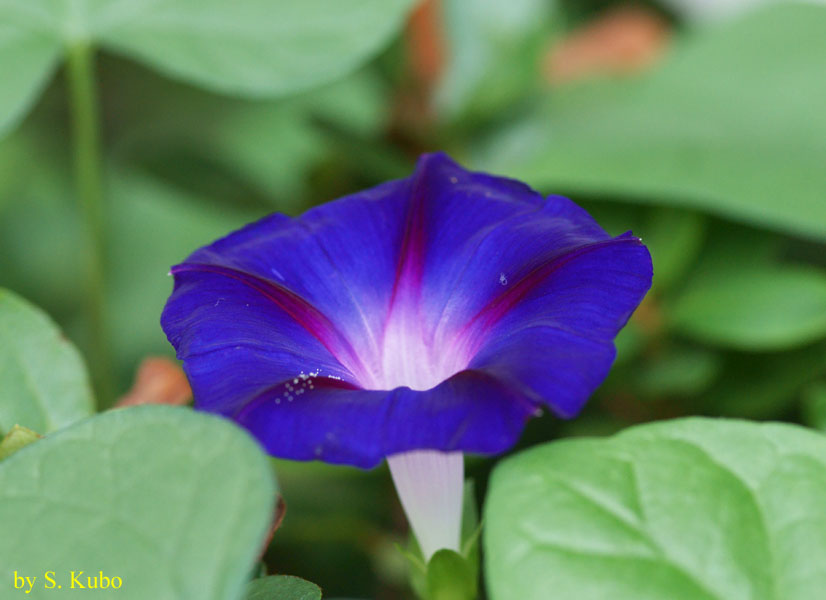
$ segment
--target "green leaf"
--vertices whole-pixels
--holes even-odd
[[[12,576],[11,571],[38,578],[33,592],[27,598],[52,598],[58,590],[44,589],[44,573],[51,571],[65,593],[71,582],[71,571],[83,571],[82,582],[89,576],[121,577],[123,586],[110,596],[131,600],[173,600],[195,598],[202,600],[234,600],[240,596],[270,524],[276,491],[269,461],[247,434],[224,419],[182,408],[145,406],[107,412],[65,429],[28,446],[0,464],[0,563],[6,583]]]
[[[0,5],[0,74],[4,83],[0,98],[0,134],[18,120],[33,101],[66,46],[90,42],[138,60],[166,74],[218,92],[258,97],[282,95],[308,89],[347,74],[379,51],[401,24],[413,0],[234,0],[172,0],[158,3],[151,0],[8,0]]]
[[[320,600],[322,596],[322,590],[314,584],[300,578],[291,576],[269,576],[251,581],[247,587],[245,600]]]
[[[354,69],[379,50],[400,25],[412,0],[304,0],[298,3],[287,0],[237,0],[231,3],[220,0],[180,0],[158,3],[145,0],[136,6],[134,0],[109,0],[108,11],[90,11],[93,30],[105,46],[137,58],[169,74],[218,91],[257,96],[279,95],[306,89],[337,78]]]
[[[448,52],[445,71],[440,79],[435,98],[437,109],[446,118],[485,118],[511,106],[529,91],[540,86],[540,58],[546,46],[557,8],[556,2],[543,0],[511,0],[504,2],[497,0],[446,0],[441,3]]]
[[[826,274],[816,269],[803,267],[748,265],[730,262],[691,280],[666,315],[670,325],[679,332],[696,339],[713,344],[751,351],[791,348],[826,337]]]
[[[38,432],[47,433],[90,415],[93,411],[93,398],[87,374],[79,353],[63,336],[46,314],[9,291],[0,289],[0,433],[8,431],[15,425],[21,425]]]
[[[694,418],[637,426],[611,438],[566,440],[535,447],[499,464],[493,473],[485,510],[486,581],[491,600],[535,600],[553,597],[586,600],[754,600],[758,599],[811,600],[821,599],[826,580],[826,519],[826,436],[797,426]]]
[[[434,553],[427,565],[426,588],[426,600],[475,600],[477,591],[476,573],[469,560],[454,551],[447,549],[442,549]]]
[[[826,146],[826,83],[824,57],[826,50],[826,7],[787,3],[761,9],[737,21],[715,27],[688,31],[654,72],[629,80],[605,81],[559,89],[548,99],[546,106],[504,130],[479,148],[476,166],[524,179],[543,189],[603,195],[608,198],[694,208],[736,220],[822,239],[826,238],[826,177],[822,176]]]
[[[47,80],[53,71],[60,57],[61,49],[59,41],[39,28],[37,10],[32,10],[28,0],[19,0],[0,4],[0,87],[0,137],[18,123],[37,99]]]

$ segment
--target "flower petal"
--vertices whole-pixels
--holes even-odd
[[[400,247],[402,243],[409,192],[409,180],[399,180],[320,206],[295,219],[276,214],[252,224],[192,254],[183,265],[173,271],[177,279],[181,270],[191,265],[211,266],[236,272],[247,278],[253,277],[263,285],[275,288],[304,303],[329,322],[335,321],[335,327],[357,355],[359,364],[353,364],[353,357],[335,356],[357,375],[368,381],[377,368],[375,362],[379,356],[377,336],[382,329],[392,295]],[[186,292],[175,290],[173,299]]]
[[[649,252],[636,238],[627,235],[577,249],[548,262],[516,283],[513,290],[499,296],[478,313],[472,327],[482,330],[485,339],[470,366],[496,377],[508,385],[519,389],[533,402],[545,404],[560,416],[569,418],[576,415],[607,374],[615,356],[614,339],[651,285],[652,270]]]
[[[611,238],[582,209],[563,197],[543,198],[528,187],[511,180],[466,171],[442,154],[423,156],[411,178],[388,183],[310,210],[296,220],[275,214],[196,252],[173,270],[177,282],[161,321],[192,382],[196,407],[230,416],[252,431],[271,453],[287,458],[373,466],[389,455],[420,449],[493,453],[505,450],[517,441],[526,420],[544,403],[562,417],[574,416],[605,376],[614,357],[613,339],[651,285],[651,261],[645,246],[630,235]]]
[[[219,271],[187,267],[176,270],[175,289],[164,310],[161,323],[180,359],[184,360],[184,368],[189,378],[197,407],[230,416],[239,410],[254,396],[271,387],[273,383],[296,378],[303,373],[318,372],[346,379],[353,377],[323,343],[268,296],[235,277],[227,276]]]
[[[386,456],[416,449],[432,449],[490,454],[504,451],[517,440],[527,420],[537,408],[526,401],[518,391],[511,389],[481,371],[463,371],[430,390],[416,391],[403,387],[388,391],[359,389],[345,382],[323,377],[313,378],[313,389],[307,387],[290,401],[285,401],[286,382],[275,385],[251,400],[234,418],[257,438],[272,455],[294,460],[318,460],[367,468],[376,467]]]

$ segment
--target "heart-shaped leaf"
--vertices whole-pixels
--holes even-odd
[[[568,439],[531,449],[501,463],[493,474],[485,509],[485,542],[488,589],[493,600],[532,600],[558,598],[629,600],[817,600],[823,597],[826,577],[826,436],[798,426],[695,418],[637,426],[609,439]]]
[[[117,591],[99,592],[128,600],[235,600],[240,596],[270,524],[276,489],[268,459],[245,432],[223,419],[177,407],[144,406],[107,412],[72,426],[25,447],[0,464],[0,570],[7,590],[15,571],[19,576],[35,578],[29,599],[60,597],[59,590],[72,595],[72,574],[86,588],[90,578],[120,578],[122,585]],[[62,588],[49,589],[46,573]]]
[[[47,316],[41,311],[7,290],[0,289],[0,434],[6,433],[15,425],[21,425],[40,433],[46,433],[88,416],[93,413],[93,399],[86,371],[79,353],[63,336]]]

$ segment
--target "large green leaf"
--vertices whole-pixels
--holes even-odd
[[[14,425],[19,424],[40,433],[50,432],[93,413],[93,399],[85,367],[79,353],[62,335],[46,314],[9,291],[0,288],[0,435],[10,430]]]
[[[826,42],[826,7],[789,4],[768,7],[737,21],[712,28],[687,32],[656,71],[629,81],[608,81],[562,89],[550,96],[546,106],[489,140],[479,151],[476,165],[518,177],[546,189],[596,194],[651,203],[687,206],[742,221],[819,238],[826,238],[826,173],[823,168],[826,150]]]
[[[248,0],[229,2],[222,0],[178,0],[159,3],[148,0],[110,0],[108,10],[101,14],[90,7],[90,21],[104,45],[138,58],[170,74],[217,90],[249,95],[275,95],[306,89],[337,77],[353,69],[379,49],[402,22],[412,0]]]
[[[675,329],[687,335],[709,343],[747,350],[765,350],[789,348],[826,337],[826,274],[813,268],[787,266],[745,265],[733,263],[704,274],[690,281],[668,313],[668,320]]]
[[[25,447],[0,464],[0,562],[4,584],[8,590],[14,572],[37,579],[29,598],[49,598],[81,592],[70,589],[71,571],[85,573],[79,578],[85,585],[87,576],[121,577],[123,584],[119,590],[97,593],[126,600],[235,600],[240,596],[271,521],[275,487],[269,460],[246,433],[223,419],[185,409],[169,407],[139,407],[108,412],[72,426]],[[62,589],[44,589],[47,570]]]
[[[826,436],[797,426],[694,418],[635,427],[608,439],[569,439],[531,449],[501,463],[493,473],[485,509],[485,542],[488,589],[492,600],[531,600],[551,597],[584,600],[818,600],[826,586]]]
[[[401,23],[412,0],[254,0],[170,0],[162,2],[151,0],[3,0],[0,4],[0,74],[4,83],[0,98],[0,132],[21,117],[59,57],[63,47],[90,42],[137,59],[169,75],[218,91],[249,96],[275,96],[306,89],[344,75],[376,53]]]

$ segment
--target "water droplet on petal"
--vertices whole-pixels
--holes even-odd
[[[499,283],[504,286],[508,285],[508,280],[505,274],[502,272],[499,277]]]

